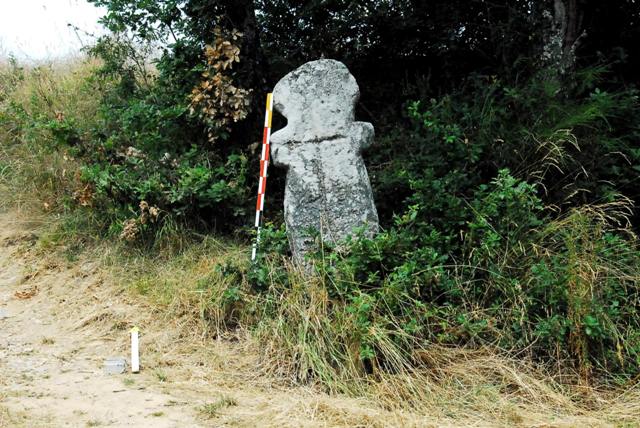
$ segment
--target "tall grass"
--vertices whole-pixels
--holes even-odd
[[[445,346],[427,342],[401,330],[402,321],[382,307],[375,307],[375,321],[363,328],[361,314],[353,310],[352,302],[330,295],[328,279],[319,274],[310,274],[275,256],[264,259],[267,287],[261,292],[256,292],[250,273],[253,268],[248,261],[248,248],[212,237],[206,237],[185,247],[181,252],[150,255],[120,248],[107,262],[128,286],[160,305],[168,317],[187,316],[199,321],[203,335],[221,337],[250,336],[252,351],[259,354],[260,370],[292,384],[315,385],[330,392],[368,398],[390,409],[412,409],[445,416],[494,418],[506,425],[522,423],[522,412],[537,412],[558,417],[579,414],[591,415],[601,421],[633,422],[637,419],[628,409],[637,407],[637,386],[632,380],[621,389],[574,382],[588,376],[589,362],[581,359],[576,367],[559,357],[555,364],[536,364],[534,354],[526,351],[517,353],[497,346]],[[603,291],[602,281],[620,281],[631,286],[640,278],[638,268],[624,261],[629,249],[623,246],[605,254],[597,248],[601,236],[612,228],[624,227],[628,204],[618,203],[576,210],[542,228],[535,243],[527,250],[529,260],[518,261],[532,265],[569,251],[567,263],[570,272],[572,300],[576,302],[570,318],[576,325],[571,341],[573,352],[585,352],[585,347],[597,346],[581,326],[585,319],[580,312],[589,309],[587,296]],[[377,351],[376,359],[362,359],[362,338],[365,333]],[[524,296],[515,296],[509,307],[504,307],[505,318],[516,312]],[[621,329],[620,336],[612,339],[621,344],[620,353],[633,344]]]
[[[78,125],[80,129],[88,130],[96,124],[98,97],[89,89],[88,80],[96,64],[85,60],[76,59],[68,61],[28,67],[20,65],[13,60],[0,66],[0,183],[6,196],[1,203],[32,209],[52,210],[70,208],[70,199],[82,189],[78,178],[78,164],[69,150],[59,145],[52,130],[58,125],[70,121]]]
[[[369,399],[388,409],[417,411],[435,415],[480,420],[492,420],[506,426],[523,423],[523,415],[536,413],[561,418],[579,414],[590,415],[598,421],[634,422],[638,420],[629,409],[637,407],[637,386],[632,382],[621,388],[606,388],[573,383],[581,367],[576,367],[574,377],[571,366],[539,365],[524,352],[518,354],[493,346],[467,347],[430,344],[401,331],[400,322],[378,307],[379,315],[385,321],[368,326],[367,336],[372,338],[379,354],[372,364],[365,364],[361,354],[362,321],[348,302],[329,296],[325,277],[307,274],[286,261],[266,260],[271,264],[269,286],[263,293],[256,293],[246,276],[229,267],[241,265],[250,270],[247,247],[208,237],[187,245],[180,253],[170,252],[151,255],[124,248],[100,252],[111,255],[103,260],[128,288],[150,299],[170,319],[186,317],[197,321],[201,330],[194,333],[208,337],[249,339],[248,349],[258,356],[259,370],[293,385],[314,385],[325,391]],[[554,248],[550,243],[562,238],[566,224],[603,214],[599,211],[592,213],[573,213],[555,224],[550,224],[541,241],[548,244],[531,253],[533,259]],[[605,276],[622,275],[629,280],[629,269],[619,270],[613,258],[596,269]],[[588,337],[576,337],[576,343],[588,342]],[[598,290],[597,280],[585,286]],[[280,267],[284,264],[286,278],[283,282]],[[585,254],[583,260],[590,260],[592,255]]]

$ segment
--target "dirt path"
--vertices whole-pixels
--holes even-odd
[[[0,426],[54,427],[65,426],[95,426],[178,427],[223,426],[422,426],[435,422],[412,415],[382,410],[366,402],[344,397],[331,397],[310,389],[286,387],[259,373],[256,360],[250,356],[241,341],[220,341],[199,337],[192,320],[168,317],[122,289],[89,259],[65,261],[60,255],[47,256],[34,227],[29,227],[15,214],[0,214]],[[142,327],[141,360],[143,371],[139,374],[106,375],[102,369],[105,358],[115,356],[129,357],[129,329],[134,325]]]
[[[0,242],[0,342],[1,402],[6,411],[0,414],[0,425],[19,424],[30,426],[154,426],[158,427],[199,426],[195,418],[193,407],[179,397],[159,390],[149,383],[147,376],[106,375],[101,368],[104,358],[121,349],[113,349],[113,341],[102,335],[95,335],[83,328],[81,320],[60,309],[65,307],[65,291],[61,288],[74,287],[89,287],[97,283],[96,275],[50,266],[39,266],[21,258],[21,248],[36,238],[27,232],[14,229],[6,216],[0,227],[5,231]]]

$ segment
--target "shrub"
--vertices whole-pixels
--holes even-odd
[[[625,381],[640,369],[639,351],[637,242],[631,225],[638,170],[636,93],[607,87],[604,68],[585,70],[574,83],[562,89],[538,74],[513,84],[477,76],[463,89],[435,100],[408,103],[406,120],[385,131],[370,155],[371,177],[384,230],[371,240],[360,234],[339,246],[324,245],[309,256],[310,276],[289,264],[284,228],[277,223],[264,229],[258,264],[237,262],[221,264],[197,288],[211,297],[203,316],[219,326],[251,325],[271,352],[286,356],[298,381],[318,378],[342,391],[350,379],[414,369],[422,364],[415,350],[430,346],[488,346],[519,353],[544,363],[569,361],[578,381],[591,382],[595,377]],[[245,221],[252,206],[249,149],[226,134],[235,114],[243,115],[243,106],[195,115],[197,109],[211,106],[194,101],[205,70],[207,80],[216,78],[216,61],[191,66],[174,51],[149,72],[123,41],[108,39],[95,49],[103,61],[66,80],[49,68],[23,69],[15,64],[3,70],[0,119],[3,143],[1,176],[4,185],[23,188],[48,209],[80,210],[102,233],[149,245],[182,225],[206,230],[212,227],[232,232]],[[233,73],[227,68],[223,88],[206,87],[202,98],[233,87]],[[225,61],[236,61],[234,49]]]
[[[637,242],[628,229],[629,203],[624,201],[600,206],[584,206],[552,220],[539,204],[533,187],[502,171],[491,184],[477,189],[477,209],[466,229],[464,258],[458,259],[437,252],[442,236],[418,237],[401,223],[369,240],[362,236],[334,250],[325,246],[307,261],[315,267],[311,277],[293,267],[278,252],[264,253],[258,265],[240,264],[223,272],[244,284],[244,290],[260,303],[247,311],[261,321],[244,321],[258,326],[258,333],[272,352],[284,353],[293,366],[281,368],[294,371],[299,381],[317,377],[330,385],[340,384],[348,378],[385,371],[410,370],[421,365],[413,351],[431,346],[470,345],[495,348],[521,354],[546,365],[555,361],[566,376],[572,376],[569,367],[574,367],[578,382],[590,383],[597,379],[629,380],[640,368],[638,355],[640,276]]]
[[[251,187],[247,179],[248,145],[229,144],[229,123],[246,116],[246,104],[236,105],[248,95],[238,92],[233,97],[226,92],[234,90],[231,63],[239,61],[239,49],[223,50],[226,46],[234,47],[224,37],[238,38],[237,32],[227,34],[217,29],[215,47],[207,46],[201,64],[191,64],[181,61],[179,45],[158,59],[154,70],[149,61],[131,41],[120,35],[102,38],[90,52],[102,60],[102,66],[95,74],[91,82],[101,96],[100,125],[86,142],[81,154],[86,165],[82,170],[82,179],[92,187],[104,211],[114,212],[112,230],[119,233],[127,222],[131,231],[136,223],[138,206],[143,202],[158,208],[162,216],[195,228],[231,231],[246,220],[250,205],[249,192]],[[165,224],[163,220],[136,228],[139,233],[146,228],[151,232]],[[224,82],[224,94],[212,82]],[[126,236],[143,236],[137,233]]]

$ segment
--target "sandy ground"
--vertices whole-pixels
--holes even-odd
[[[199,426],[192,405],[177,395],[172,395],[154,387],[148,376],[106,375],[102,368],[104,357],[121,354],[122,349],[114,349],[114,342],[108,335],[96,334],[84,327],[77,311],[65,311],[67,288],[91,288],[100,284],[99,279],[85,266],[78,271],[54,266],[41,266],[19,250],[36,237],[15,228],[5,215],[0,226],[4,231],[0,244],[0,373],[0,404],[6,408],[0,415],[0,425],[53,426]]]
[[[257,367],[258,362],[249,356],[242,340],[216,340],[198,337],[198,329],[179,317],[170,319],[122,289],[89,260],[66,261],[60,256],[47,256],[38,245],[37,229],[29,227],[14,214],[0,214],[0,426],[36,427],[83,426],[189,427],[210,426],[430,426],[435,420],[376,408],[373,404],[351,398],[330,396],[311,389],[287,387],[261,374]],[[105,358],[116,356],[129,357],[129,330],[134,324],[141,328],[141,374],[106,375],[103,368]]]

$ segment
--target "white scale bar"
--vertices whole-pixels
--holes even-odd
[[[140,369],[139,354],[139,334],[136,328],[131,331],[131,369],[132,373],[138,373]]]

